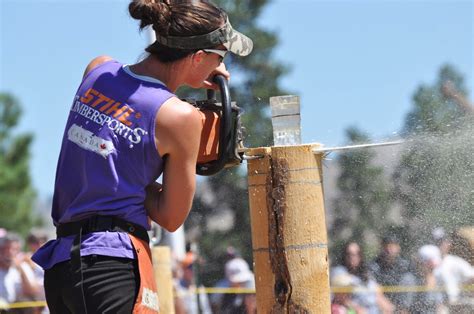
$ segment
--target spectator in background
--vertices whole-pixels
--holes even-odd
[[[44,230],[39,229],[35,229],[31,231],[30,232],[26,238],[26,243],[28,251],[27,253],[31,254],[35,252],[44,244],[45,244],[48,239],[48,235],[47,234]]]
[[[224,260],[224,264],[226,264],[230,261],[236,258],[241,258],[241,254],[240,253],[236,248],[232,246],[228,246],[225,253]],[[224,294],[222,293],[214,293],[210,295],[210,302],[214,313],[215,312],[219,309],[221,303],[224,296]],[[228,276],[225,276],[219,280],[215,285],[214,288],[220,289],[221,288],[225,289],[226,288],[230,288],[230,283],[227,277]],[[224,271],[225,273],[225,268]]]
[[[34,253],[47,241],[48,237],[46,232],[40,229],[36,229],[31,231],[26,238],[27,251],[25,254],[25,262],[27,266],[31,269],[35,283],[38,288],[38,292],[36,296],[35,294],[34,300],[38,300],[45,301],[44,280],[44,270],[40,266],[33,262],[31,258]],[[43,308],[35,308],[35,313],[41,313],[46,314],[50,312],[47,307]]]
[[[24,260],[25,256],[21,251],[21,240],[19,236],[13,233],[7,232],[4,236],[0,238],[0,298],[9,303],[34,299],[39,293],[41,289],[41,286],[37,285],[30,267],[27,264]]]
[[[180,263],[179,279],[177,283],[176,290],[179,300],[179,309],[176,313],[197,314],[199,313],[204,314],[210,314],[212,313],[207,294],[202,292],[197,288],[205,288],[201,285],[198,287],[196,271],[197,266],[201,262],[199,256],[188,247],[187,252],[184,258]]]
[[[413,275],[410,272],[410,263],[400,256],[401,250],[400,244],[398,238],[392,234],[388,234],[383,237],[381,252],[370,265],[370,270],[377,283],[383,286],[400,286],[402,281]],[[385,295],[396,308],[396,313],[406,313],[411,304],[407,300],[404,293],[385,293]]]
[[[462,286],[465,284],[470,284],[474,283],[474,268],[465,260],[461,257],[449,254],[452,244],[451,238],[442,229],[438,228],[433,233],[434,240],[439,248],[441,255],[441,262],[435,273],[440,285],[444,286],[449,307],[452,312],[457,313],[462,312],[463,303],[468,300],[464,300],[462,292]]]
[[[25,261],[32,270],[37,284],[41,286],[41,293],[37,297],[38,300],[45,300],[44,290],[43,286],[44,276],[44,270],[38,265],[31,260],[31,256],[44,244],[45,244],[48,238],[47,234],[42,230],[32,230],[28,235],[26,239],[27,252],[25,254]]]
[[[440,313],[442,307],[443,297],[435,276],[435,269],[441,264],[441,255],[438,247],[431,245],[424,245],[418,250],[416,258],[416,269],[413,275],[414,281],[405,281],[405,285],[418,286],[422,286],[425,290],[418,292],[409,294],[410,304],[410,314],[433,314]]]
[[[243,259],[239,257],[235,257],[227,262],[225,265],[225,280],[221,280],[219,286],[220,288],[249,289],[255,290],[255,285],[254,274],[250,269],[248,263]],[[251,293],[227,293],[219,296],[221,298],[214,298],[213,301],[218,303],[213,303],[213,308],[216,313],[229,314],[239,314],[243,313],[252,314],[256,313],[256,301],[255,294]]]
[[[188,252],[185,257],[181,262],[180,277],[177,283],[177,294],[181,301],[182,306],[183,304],[184,313],[189,314],[198,314],[198,303],[196,291],[196,285],[195,285],[193,265],[195,260],[194,254],[192,252]]]
[[[182,291],[181,293],[180,289],[181,289],[180,285],[180,281],[182,277],[182,271],[180,266],[178,262],[174,259],[173,258],[172,269],[173,286],[174,306],[175,314],[186,314],[185,304],[184,306]]]
[[[352,283],[358,290],[353,293],[353,301],[366,309],[368,314],[389,313],[393,313],[394,307],[390,301],[384,296],[380,287],[372,277],[365,262],[361,249],[358,243],[350,241],[344,245],[341,255],[340,260],[342,264],[331,269],[331,277],[337,277],[338,275],[347,273],[352,278]]]
[[[331,276],[331,285],[334,289],[333,297],[331,303],[331,314],[363,314],[368,313],[366,309],[358,304],[353,300],[352,293],[348,290],[354,288],[352,276],[348,272],[344,273],[342,269],[340,269],[338,274]]]

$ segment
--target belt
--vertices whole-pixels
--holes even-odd
[[[96,215],[79,221],[61,224],[56,227],[56,233],[58,238],[70,236],[75,236],[70,252],[71,262],[71,266],[75,280],[78,283],[75,287],[82,300],[81,304],[77,304],[81,307],[77,312],[87,314],[87,310],[86,301],[83,288],[82,259],[81,261],[80,249],[82,240],[82,235],[88,234],[94,232],[110,231],[115,232],[126,232],[131,234],[149,244],[149,237],[147,231],[144,227],[113,216],[100,216]]]
[[[149,237],[147,231],[143,226],[133,223],[124,220],[114,216],[100,216],[96,215],[79,221],[66,223],[58,225],[56,229],[57,237],[65,237],[79,234],[83,235],[94,232],[108,231],[117,232],[127,232],[141,239],[148,243],[149,241]]]

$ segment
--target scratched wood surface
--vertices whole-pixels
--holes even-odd
[[[318,146],[313,145],[283,146],[249,150],[248,155],[265,155],[262,159],[248,160],[248,177],[252,240],[256,282],[258,313],[330,313],[330,300],[327,249],[327,233],[325,221],[324,202],[322,184],[322,164],[321,155],[316,155],[311,151]]]

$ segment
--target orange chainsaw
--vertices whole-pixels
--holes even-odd
[[[230,94],[227,79],[221,75],[216,75],[213,80],[219,86],[220,98],[220,102],[217,101],[215,91],[208,89],[207,96],[208,100],[185,100],[199,109],[202,115],[203,127],[196,169],[196,173],[200,175],[207,176],[215,174],[224,168],[235,166],[241,163],[243,159],[243,141],[242,128],[240,120],[240,109],[236,104],[231,102]]]

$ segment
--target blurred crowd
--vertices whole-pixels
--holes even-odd
[[[360,245],[356,242],[350,241],[344,245],[339,260],[340,264],[331,266],[330,277],[331,285],[333,289],[331,309],[333,314],[358,313],[391,313],[412,314],[425,313],[429,314],[466,313],[474,313],[474,299],[473,290],[467,286],[474,284],[474,269],[469,262],[458,256],[450,254],[452,243],[451,239],[442,229],[437,229],[433,234],[432,242],[419,247],[410,259],[403,258],[399,239],[391,233],[382,238],[380,251],[373,261],[366,262]]]
[[[417,248],[411,259],[405,259],[398,238],[392,234],[387,234],[381,241],[380,251],[372,261],[366,261],[360,244],[351,240],[344,245],[339,257],[330,268],[331,296],[331,310],[333,314],[374,313],[405,313],[409,314],[426,313],[474,313],[474,296],[472,286],[474,282],[474,269],[469,261],[451,253],[452,239],[441,230],[437,229],[431,242]],[[173,273],[176,314],[219,313],[257,313],[254,275],[248,263],[231,246],[227,249],[226,258],[222,265],[222,278],[212,287],[204,288],[199,282],[199,267],[205,267],[205,263],[197,253],[188,247],[185,257],[174,261]],[[44,301],[43,270],[31,261],[31,256],[47,239],[46,233],[39,231],[33,231],[24,239],[14,233],[0,229],[0,314],[6,311],[1,309],[10,303],[38,301]],[[31,306],[17,309],[10,309],[7,313],[49,313],[46,307]]]
[[[46,233],[40,230],[33,230],[24,240],[17,234],[0,228],[0,313],[6,312],[5,308],[10,303],[38,301],[44,301],[45,299],[43,284],[44,271],[40,267],[31,260],[32,255],[48,238]],[[48,313],[47,307],[26,307],[25,308],[11,309],[7,313],[23,313],[31,314]]]
[[[197,268],[204,266],[204,261],[196,254],[192,250],[188,250],[185,258],[175,265],[174,269],[175,287],[175,308],[176,314],[195,314],[199,313],[208,314],[212,313],[235,314],[256,314],[257,312],[254,275],[248,264],[233,247],[228,247],[227,250],[223,268],[223,277],[210,289],[210,293],[201,285],[197,284]]]
[[[411,258],[403,258],[410,255],[402,251],[399,238],[393,234],[388,234],[381,239],[380,251],[372,261],[365,260],[361,245],[353,241],[346,242],[335,265],[330,266],[331,298],[331,313],[336,314],[355,314],[359,313],[374,314],[380,313],[415,314],[443,314],[474,313],[474,296],[472,286],[474,282],[474,269],[469,261],[451,253],[452,239],[441,229],[436,229],[431,242],[417,248]],[[188,251],[185,259],[178,263],[175,274],[176,302],[176,314],[189,313],[256,313],[256,297],[253,292],[255,288],[254,276],[247,262],[232,249],[228,248],[227,259],[223,267],[224,277],[218,282],[208,295],[195,281],[197,268],[204,267],[204,261],[200,261],[198,255]],[[223,288],[238,288],[234,290],[218,290]]]

